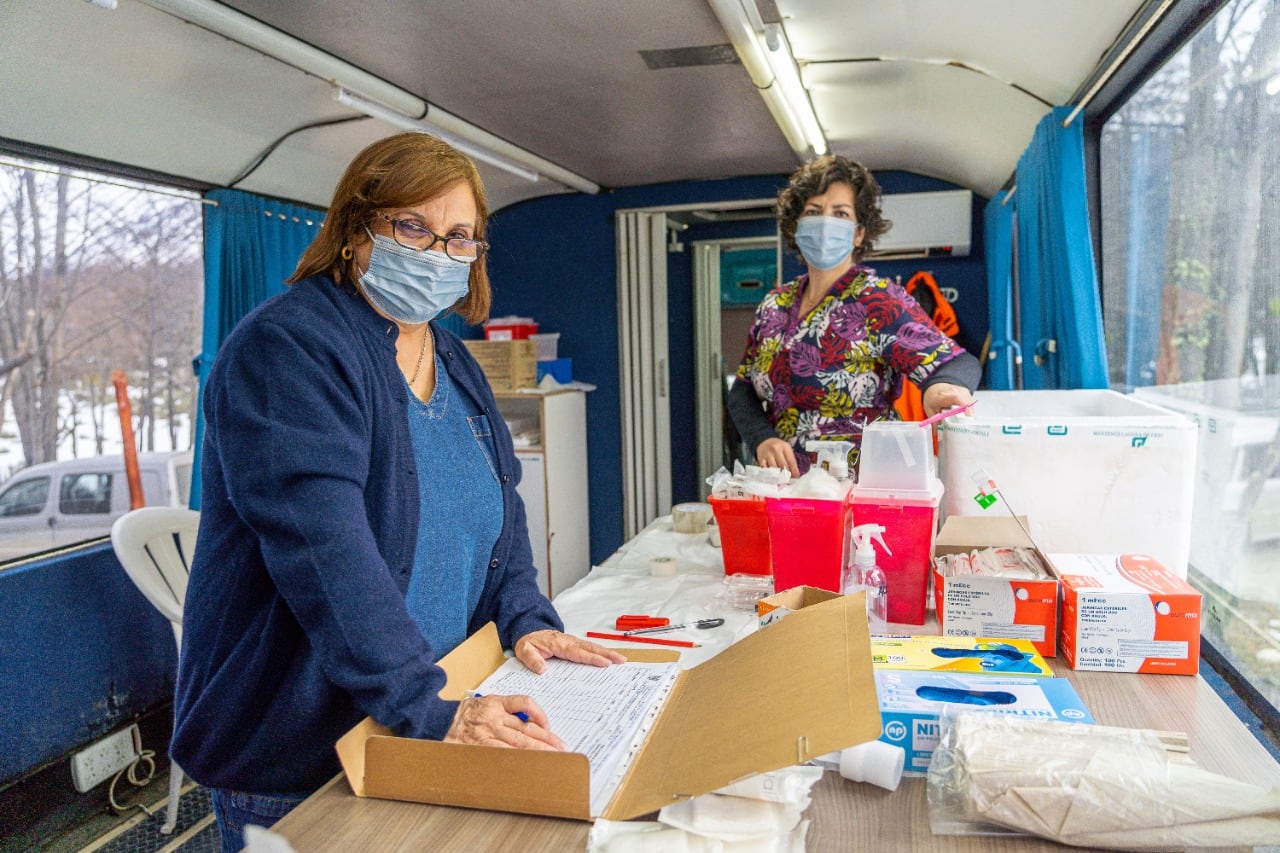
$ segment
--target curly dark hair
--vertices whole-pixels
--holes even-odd
[[[795,242],[796,225],[806,205],[813,196],[823,194],[834,183],[847,183],[854,189],[856,222],[864,229],[862,241],[854,246],[853,261],[858,263],[874,247],[876,240],[890,229],[892,222],[882,217],[880,203],[881,191],[871,172],[861,164],[839,155],[825,155],[816,158],[803,165],[790,176],[788,184],[779,194],[776,209],[780,233],[785,247],[804,260]]]

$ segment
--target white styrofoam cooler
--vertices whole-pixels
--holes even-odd
[[[1103,390],[1068,390],[1060,391],[980,391],[971,417],[954,417],[941,422],[939,433],[939,473],[945,487],[942,515],[1006,516],[1010,510],[1029,517],[1032,535],[1044,551],[1070,553],[1148,553],[1183,579],[1187,574],[1196,462],[1197,425],[1183,415],[1120,393]],[[996,483],[1009,506],[977,500],[983,472]]]

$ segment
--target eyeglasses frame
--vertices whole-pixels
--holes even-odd
[[[428,251],[438,243],[443,243],[446,255],[452,260],[462,263],[473,263],[479,260],[486,254],[490,247],[487,242],[468,238],[448,237],[437,234],[432,230],[418,221],[409,219],[395,219],[381,212],[375,211],[375,215],[389,223],[391,227],[393,240],[398,244],[413,251]],[[432,236],[433,240],[424,247],[406,245],[399,240],[397,234],[397,224],[401,222],[406,222],[425,231]],[[448,243],[453,240],[458,240],[474,244],[477,248],[477,252],[474,258],[456,259],[448,250]]]

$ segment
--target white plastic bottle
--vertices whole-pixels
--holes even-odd
[[[872,632],[885,629],[888,621],[887,615],[888,605],[887,580],[883,571],[877,564],[872,538],[876,539],[888,554],[893,554],[881,536],[887,529],[877,524],[864,524],[852,528],[849,533],[854,556],[844,569],[842,580],[842,594],[851,594],[862,590],[866,592],[868,622]]]

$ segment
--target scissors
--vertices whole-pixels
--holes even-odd
[[[707,629],[723,625],[725,620],[721,618],[707,618],[688,623],[634,629],[622,632],[626,636],[662,632],[688,628]]]

